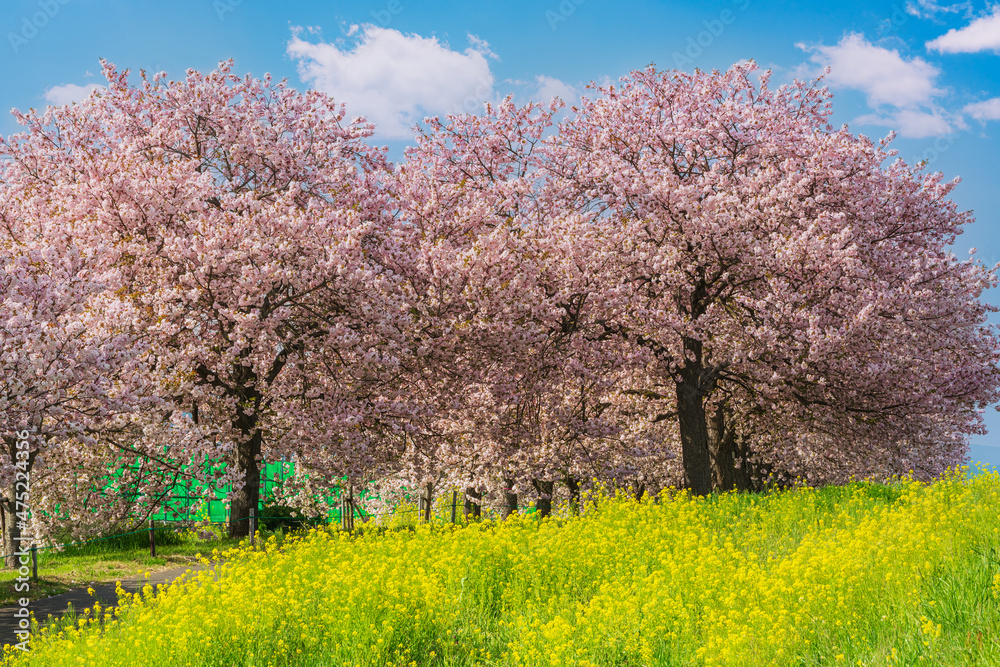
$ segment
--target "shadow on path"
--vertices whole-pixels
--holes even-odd
[[[27,608],[43,626],[50,616],[58,618],[68,610],[70,605],[79,614],[86,608],[93,607],[95,600],[99,601],[102,607],[117,606],[118,600],[115,583],[102,583],[93,585],[94,595],[90,595],[86,588],[79,588],[57,595],[31,601]],[[195,572],[213,567],[198,563],[151,573],[148,579],[142,576],[120,579],[122,587],[125,591],[132,593],[140,591],[145,585],[150,584],[155,588],[157,584],[167,584],[177,579],[186,572]],[[21,608],[17,606],[0,607],[0,646],[7,644],[14,644],[18,641],[16,633],[19,621],[15,614]]]

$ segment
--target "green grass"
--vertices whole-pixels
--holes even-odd
[[[904,480],[886,486],[861,483],[821,489],[806,488],[756,495],[722,494],[701,500],[674,491],[640,503],[621,497],[589,503],[583,517],[559,516],[541,521],[525,516],[464,526],[367,526],[353,536],[326,529],[223,554],[224,565],[186,581],[127,599],[119,610],[100,610],[103,630],[81,613],[75,628],[70,619],[35,637],[32,654],[7,656],[12,665],[113,665],[123,667],[163,664],[212,667],[433,666],[724,667],[912,666],[997,667],[1000,657],[1000,475],[967,479],[954,476],[929,486]]]
[[[212,531],[216,537],[210,540],[200,539],[193,530],[156,529],[156,557],[150,556],[148,532],[144,531],[129,535],[117,536],[76,546],[68,546],[62,550],[44,549],[38,551],[38,582],[31,581],[28,593],[14,591],[18,572],[8,569],[0,569],[0,607],[17,604],[18,599],[27,596],[32,600],[63,593],[75,588],[101,583],[113,583],[118,580],[143,575],[147,572],[183,566],[197,562],[196,554],[217,549],[224,550],[237,545],[239,541],[222,537],[222,531],[217,526]]]

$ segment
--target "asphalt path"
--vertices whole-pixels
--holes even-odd
[[[65,593],[31,601],[27,608],[43,626],[50,615],[54,618],[58,618],[68,611],[70,606],[79,614],[85,609],[93,607],[95,600],[100,602],[102,608],[110,606],[117,606],[118,600],[115,583],[100,583],[92,586],[94,594],[90,594],[86,587],[71,590]],[[142,576],[120,579],[123,590],[132,593],[138,592],[146,585],[168,584],[187,572],[195,572],[213,567],[199,563],[188,566],[152,572],[148,579]],[[18,643],[17,634],[19,619],[15,614],[22,608],[18,606],[0,607],[0,646]]]

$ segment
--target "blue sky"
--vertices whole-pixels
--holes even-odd
[[[484,0],[464,2],[263,0],[4,0],[0,7],[0,131],[6,135],[19,129],[6,111],[72,101],[101,83],[99,58],[135,70],[162,71],[177,79],[188,68],[207,70],[232,57],[237,72],[285,77],[296,87],[322,89],[346,104],[349,115],[365,115],[378,124],[377,139],[399,157],[412,123],[427,115],[480,108],[482,101],[513,94],[520,100],[575,99],[590,81],[607,82],[654,62],[659,68],[718,70],[750,57],[771,70],[777,82],[816,75],[829,65],[828,84],[834,92],[834,121],[875,139],[897,130],[894,146],[906,161],[928,160],[929,169],[964,179],[953,196],[960,208],[973,211],[977,219],[956,242],[955,253],[964,258],[972,246],[988,266],[1000,262],[1000,191],[996,161],[1000,153],[1000,5],[976,0],[947,4],[929,0],[820,3],[765,3],[759,0],[725,0],[691,3],[626,0]],[[974,437],[974,458],[1000,463],[1000,413],[990,409],[986,416],[991,435]],[[1000,290],[993,290],[987,300],[1000,305]]]

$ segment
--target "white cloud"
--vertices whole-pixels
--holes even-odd
[[[918,57],[907,61],[896,51],[872,45],[861,34],[848,34],[835,46],[809,46],[798,44],[799,48],[812,53],[810,60],[823,67],[830,67],[829,81],[832,85],[859,90],[865,93],[870,106],[887,104],[899,107],[909,107],[929,103],[933,97],[941,93],[935,86],[935,80],[940,72],[937,68]]]
[[[899,109],[887,115],[869,114],[856,118],[855,122],[862,124],[884,126],[892,129],[898,132],[900,136],[911,138],[923,138],[948,134],[954,129],[952,124],[942,113],[935,111],[922,111],[910,109]],[[955,125],[961,125],[960,119]]]
[[[424,117],[454,112],[479,112],[483,101],[492,98],[494,79],[487,58],[495,58],[484,41],[469,35],[471,46],[463,52],[454,51],[434,37],[426,38],[368,24],[350,33],[356,40],[352,48],[332,43],[311,43],[300,38],[300,31],[295,31],[287,47],[288,54],[297,61],[300,78],[316,89],[331,95],[336,101],[345,103],[348,116],[363,116],[376,124],[376,133],[387,138],[406,138],[412,135],[411,128]]]
[[[950,30],[945,34],[926,43],[927,50],[935,50],[942,53],[972,53],[991,50],[1000,55],[1000,4],[993,6],[991,15],[978,18],[963,28]]]
[[[935,104],[935,98],[946,92],[935,85],[941,70],[918,57],[907,59],[896,50],[874,45],[859,34],[846,34],[836,46],[810,46],[798,44],[799,48],[811,53],[810,60],[813,67],[831,68],[827,80],[832,86],[858,90],[864,93],[873,112],[855,118],[857,123],[891,128],[904,138],[922,138],[945,135],[966,126],[960,115],[948,113]]]
[[[100,90],[102,86],[95,84],[89,84],[85,86],[81,86],[76,84],[64,84],[66,85],[55,86],[47,90],[44,95],[44,99],[51,105],[56,106],[62,106],[85,99],[95,90]]]
[[[1000,97],[995,98],[966,105],[963,109],[964,112],[976,120],[983,122],[990,120],[1000,120]]]
[[[948,5],[941,5],[933,0],[917,0],[906,3],[906,12],[917,17],[926,19],[930,18],[934,18],[941,13],[955,13],[963,11],[967,14],[972,11],[971,2],[965,2]]]
[[[537,89],[531,99],[538,102],[547,103],[557,96],[564,102],[568,104],[573,104],[577,102],[581,92],[574,87],[556,78],[545,75],[539,75],[534,79]]]

